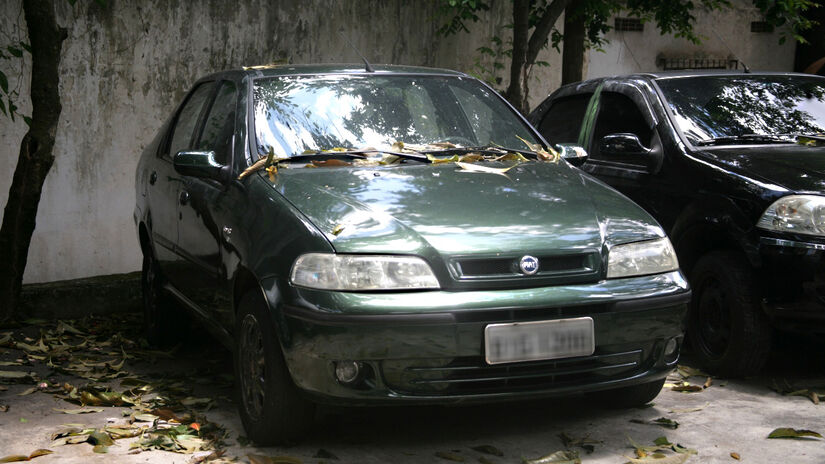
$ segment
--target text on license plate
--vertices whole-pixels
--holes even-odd
[[[581,317],[561,320],[515,323],[490,324],[485,327],[485,352],[487,364],[493,364],[592,355],[595,349],[593,319],[589,317]]]

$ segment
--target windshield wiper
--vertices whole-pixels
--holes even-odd
[[[418,153],[408,153],[379,149],[371,149],[350,150],[342,151],[322,151],[311,153],[305,153],[292,156],[283,161],[289,162],[294,161],[321,160],[327,159],[350,158],[366,159],[368,153],[381,153],[396,156],[400,158],[413,160],[425,163],[431,162],[424,154]]]
[[[530,156],[536,159],[539,157],[535,152],[528,150],[507,148],[495,146],[479,146],[477,147],[459,147],[428,150],[422,150],[421,153],[436,155],[445,154],[445,155],[454,154],[479,153],[502,155],[512,152]]]
[[[757,143],[760,142],[783,143],[795,143],[789,134],[743,134],[741,135],[716,137],[695,142],[695,145],[701,146],[712,145],[733,144],[741,142]]]

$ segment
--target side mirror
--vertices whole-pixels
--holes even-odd
[[[607,135],[602,138],[599,145],[599,150],[601,154],[608,155],[618,155],[645,156],[650,154],[651,150],[643,145],[636,134],[630,133],[617,133]]]
[[[192,177],[212,179],[222,181],[224,177],[224,166],[215,161],[214,155],[214,151],[180,151],[173,157],[173,164],[174,168],[179,174]]]
[[[578,145],[565,143],[557,144],[553,148],[558,151],[561,157],[572,165],[578,167],[585,163],[588,158],[588,154],[584,148]]]

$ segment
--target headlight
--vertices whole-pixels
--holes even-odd
[[[368,255],[343,255],[323,253],[308,253],[300,256],[292,266],[291,281],[294,285],[319,289],[355,291],[368,290],[429,289],[439,288],[439,284],[429,265],[422,258],[411,256]]]
[[[763,214],[758,222],[757,227],[768,230],[814,235],[825,235],[825,197],[812,195],[788,195],[774,202]]]
[[[607,271],[607,278],[617,278],[662,273],[677,270],[679,266],[675,252],[668,238],[659,239],[613,246],[609,251]]]

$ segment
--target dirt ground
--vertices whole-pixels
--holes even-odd
[[[132,463],[248,462],[259,463],[519,463],[562,451],[576,452],[583,463],[623,463],[647,454],[645,462],[674,463],[825,463],[825,441],[815,437],[796,439],[767,439],[777,427],[825,433],[825,405],[814,401],[825,397],[825,340],[815,337],[782,336],[766,371],[746,380],[711,379],[690,369],[690,357],[683,358],[683,367],[649,407],[629,410],[604,410],[591,405],[584,397],[463,407],[322,408],[308,439],[293,447],[257,448],[246,442],[233,398],[231,355],[201,330],[182,332],[178,346],[169,352],[152,351],[140,342],[137,318],[122,315],[63,323],[35,321],[17,328],[0,330],[0,458],[10,455],[29,456],[39,448],[53,452],[32,458],[39,464],[103,462]],[[673,391],[687,381],[696,392]]]

